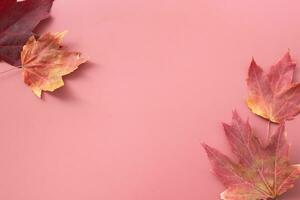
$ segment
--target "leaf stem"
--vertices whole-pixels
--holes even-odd
[[[271,136],[271,122],[269,119],[267,127],[267,139],[266,143],[268,144],[269,140]]]
[[[12,71],[22,69],[20,68],[11,68],[13,69],[4,70],[6,71],[1,71],[0,74],[2,74]]]

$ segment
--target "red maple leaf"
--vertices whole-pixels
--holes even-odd
[[[286,139],[285,129],[284,124],[281,124],[272,136],[268,144],[266,145],[262,145],[258,137],[253,132],[248,122],[243,121],[236,112],[234,112],[232,125],[224,124],[224,129],[232,151],[237,158],[237,162],[235,162],[217,150],[205,144],[203,145],[211,162],[214,171],[216,175],[227,188],[221,195],[221,199],[226,200],[261,200],[274,199],[287,191],[294,186],[294,182],[299,178],[300,172],[299,166],[290,164],[288,156],[289,150],[289,145]]]
[[[33,34],[34,28],[43,20],[49,17],[49,12],[52,6],[54,0],[27,0],[23,1],[11,0],[0,0],[0,59],[12,65],[16,66],[20,65],[20,53],[23,46],[27,41]]]
[[[292,60],[288,52],[277,64],[273,65],[268,73],[264,73],[262,69],[258,66],[254,60],[252,62],[249,69],[247,82],[249,90],[249,96],[247,100],[247,104],[252,112],[273,122],[278,123],[282,122],[286,120],[290,120],[294,118],[300,111],[300,84],[293,82],[293,77],[296,65]]]

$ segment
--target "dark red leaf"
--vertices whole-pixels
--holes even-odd
[[[21,1],[17,2],[17,0],[0,0],[0,59],[12,65],[16,66],[20,65],[20,53],[23,46],[27,41],[33,34],[34,28],[43,20],[49,17],[49,13],[52,6],[54,0],[31,0]]]

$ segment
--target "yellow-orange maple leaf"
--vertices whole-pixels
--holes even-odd
[[[64,82],[62,78],[65,75],[69,74],[78,68],[78,66],[86,62],[86,59],[82,58],[81,53],[77,52],[71,52],[61,49],[61,43],[66,33],[67,32],[59,32],[57,33],[48,33],[41,36],[37,39],[34,36],[30,38],[24,46],[21,55],[21,59],[23,72],[23,76],[25,84],[31,88],[35,95],[41,98],[42,91],[53,91],[63,86]]]

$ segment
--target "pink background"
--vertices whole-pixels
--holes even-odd
[[[246,72],[252,56],[256,58],[257,62],[266,68],[277,60],[290,48],[292,55],[299,64],[300,60],[300,4],[298,0],[160,0],[56,0],[52,12],[52,18],[38,28],[40,32],[69,30],[65,43],[70,49],[79,50],[89,57],[91,62],[83,66],[72,75],[67,77],[65,87],[51,94],[45,94],[43,100],[38,100],[22,82],[21,73],[17,71],[1,74],[0,79],[1,102],[0,131],[0,199],[8,200],[182,200],[219,199],[219,193],[225,189],[210,172],[210,166],[199,143],[205,142],[227,153],[229,152],[220,123],[221,121],[230,122],[231,111],[236,108],[244,118],[249,117],[256,130],[265,131],[267,126],[264,121],[248,112],[244,102],[247,92],[245,85]],[[300,117],[287,124],[288,136],[292,144],[291,157],[293,162],[300,161],[300,132]],[[287,200],[297,200],[300,195],[300,183],[297,187],[281,199]],[[10,69],[8,65],[1,63],[1,70]]]

